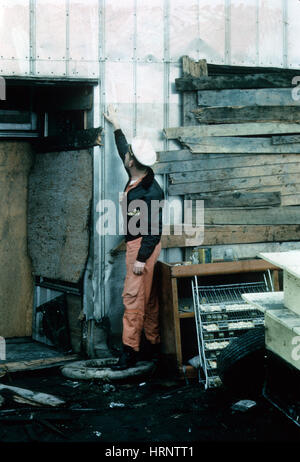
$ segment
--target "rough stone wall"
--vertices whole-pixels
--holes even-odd
[[[18,141],[0,141],[0,261],[1,265],[0,276],[0,335],[6,337],[30,336],[32,331],[33,282],[31,262],[27,252],[27,209],[28,187],[28,176],[34,157],[29,143]]]

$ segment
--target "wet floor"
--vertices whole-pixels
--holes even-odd
[[[74,381],[62,376],[59,367],[45,371],[13,374],[1,378],[1,382],[10,385],[53,394],[66,401],[62,407],[53,409],[49,407],[28,405],[28,403],[17,403],[11,393],[0,392],[4,395],[5,401],[0,410],[0,442],[112,442],[116,443],[133,442],[170,442],[174,443],[253,442],[300,442],[300,429],[260,396],[251,396],[244,392],[239,395],[230,392],[222,387],[205,391],[201,385],[195,380],[184,381],[155,374],[151,377],[145,377],[125,382]],[[250,399],[255,401],[256,405],[244,412],[232,410],[232,405],[241,399]]]

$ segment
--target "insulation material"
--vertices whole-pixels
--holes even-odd
[[[32,322],[33,286],[31,263],[27,253],[27,209],[28,175],[33,161],[33,157],[29,143],[0,141],[0,148],[0,237],[0,258],[2,271],[0,273],[0,336],[7,337],[31,336]]]
[[[92,192],[93,175],[92,170],[92,161],[89,151],[74,151],[37,155],[34,167],[29,178],[28,234],[28,240],[29,252],[32,259],[34,274],[52,279],[78,283],[84,272],[88,253],[89,237],[89,220]]]

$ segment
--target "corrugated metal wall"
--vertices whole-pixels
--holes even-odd
[[[181,57],[186,54],[195,59],[205,58],[210,63],[222,64],[300,67],[300,52],[298,44],[298,36],[300,25],[300,2],[296,0],[125,0],[35,0],[2,0],[0,7],[0,74],[5,75],[48,77],[68,77],[99,78],[99,85],[95,90],[95,126],[104,124],[102,113],[108,102],[118,105],[122,126],[129,139],[136,134],[149,136],[157,150],[176,148],[177,144],[169,143],[162,137],[162,128],[177,126],[181,123],[179,95],[174,91],[174,80],[181,74]],[[120,295],[123,273],[121,256],[112,260],[108,251],[119,242],[120,238],[108,236],[104,239],[97,235],[94,241],[94,266],[93,295],[88,297],[87,313],[99,319],[106,313],[111,313],[113,325],[119,323],[121,306]],[[95,206],[100,199],[107,198],[118,200],[118,191],[122,190],[126,177],[115,150],[111,127],[105,126],[105,148],[95,148],[94,156],[95,178]],[[177,249],[163,253],[163,258],[173,260],[181,256]],[[166,179],[160,178],[162,185]]]

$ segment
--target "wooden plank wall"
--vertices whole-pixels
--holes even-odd
[[[167,139],[176,139],[183,145],[180,151],[159,152],[159,162],[155,167],[155,173],[167,173],[169,180],[168,194],[179,195],[187,199],[204,199],[205,213],[205,237],[204,245],[228,243],[279,242],[299,240],[300,220],[300,101],[296,99],[292,80],[300,71],[269,68],[246,68],[210,65],[203,60],[196,63],[187,57],[183,57],[183,77],[176,80],[176,89],[183,94],[183,126],[164,130]]]

